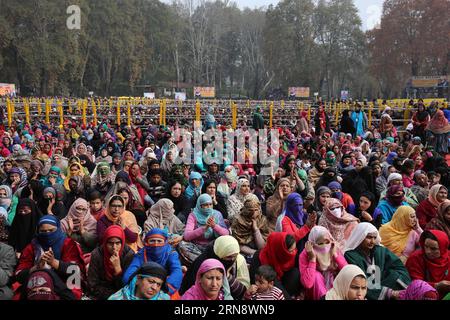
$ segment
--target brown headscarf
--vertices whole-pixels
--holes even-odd
[[[256,208],[260,211],[256,219],[258,227],[264,240],[266,240],[268,236],[270,231],[268,227],[267,220],[265,216],[262,213],[260,202],[256,196],[252,194],[248,196],[244,202],[244,205],[240,212],[233,221],[231,228],[233,233],[234,238],[236,238],[240,245],[246,245],[250,243],[254,240],[252,224],[252,215],[250,214],[250,210]]]
[[[61,220],[61,228],[65,233],[69,228],[69,218],[71,218],[74,224],[74,229],[79,231],[80,227],[80,220],[83,219],[83,225],[84,229],[87,233],[91,233],[96,234],[97,226],[97,220],[90,214],[89,205],[87,201],[82,198],[78,198],[72,205],[69,210],[68,214],[65,218]],[[81,211],[77,210],[77,207],[82,207],[86,211]]]
[[[426,128],[426,130],[428,130],[435,134],[444,134],[450,132],[450,125],[442,110],[438,110],[429,123]]]
[[[174,234],[183,234],[185,226],[178,218],[174,215],[175,211],[173,202],[170,199],[162,198],[151,207],[148,212],[148,217],[144,225],[144,232],[145,234],[149,231],[154,228],[158,228],[163,229],[166,227],[168,228],[168,232]]]
[[[434,218],[427,224],[425,229],[428,230],[440,230],[446,233],[449,237],[450,239],[450,222],[446,221],[444,216],[446,211],[447,211],[450,206],[450,200],[446,200],[440,204],[438,208],[438,216]]]
[[[354,228],[359,223],[359,219],[348,213],[346,211],[341,202],[337,199],[333,198],[329,198],[325,204],[323,211],[323,215],[320,217],[318,225],[327,228],[338,244],[340,249],[343,250],[346,241],[349,237]],[[342,214],[341,217],[337,217],[331,213],[330,208],[335,207],[340,206],[342,210]]]
[[[267,218],[269,223],[269,227],[271,230],[275,230],[275,227],[278,216],[280,215],[283,207],[283,201],[280,196],[279,193],[281,183],[285,182],[289,183],[290,186],[292,184],[288,178],[282,178],[278,180],[278,181],[273,195],[267,199],[266,206]]]

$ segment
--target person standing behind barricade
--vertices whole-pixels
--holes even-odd
[[[365,113],[362,109],[362,105],[359,103],[357,103],[357,107],[356,111],[352,112],[352,116],[351,117],[354,123],[354,125],[356,132],[356,136],[363,137],[364,137],[366,131],[368,126],[368,121],[367,117]]]
[[[255,111],[253,114],[253,118],[252,127],[255,131],[256,130],[264,129],[264,120],[263,116],[261,112],[261,107],[259,106],[257,106]]]
[[[316,136],[320,136],[324,133],[326,132],[330,133],[331,132],[330,127],[330,122],[329,118],[324,109],[324,105],[318,105],[318,110],[314,118],[315,128],[315,132]]]

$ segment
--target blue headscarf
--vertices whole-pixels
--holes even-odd
[[[168,243],[168,235],[166,231],[158,228],[154,228],[146,234],[144,241],[145,245],[143,249],[147,258],[147,261],[155,262],[163,266],[165,266],[169,257],[169,256],[172,251],[172,247]],[[147,245],[147,240],[151,237],[157,237],[165,240],[163,245],[153,246]]]
[[[286,207],[284,211],[285,216],[289,217],[293,223],[294,222],[297,226],[303,226],[304,224],[304,220],[305,216],[303,210],[303,200],[300,194],[296,193],[291,193],[287,198],[286,203]]]
[[[45,224],[49,224],[58,228],[54,232],[46,233],[42,233],[38,232],[37,238],[38,244],[42,247],[44,251],[48,251],[51,247],[54,254],[54,257],[59,260],[61,259],[61,254],[64,242],[66,238],[66,234],[61,230],[60,220],[56,217],[52,215],[46,215],[40,219],[38,224],[38,228]]]
[[[328,188],[332,189],[330,190],[336,189],[340,190],[340,191],[332,193],[332,197],[337,199],[341,201],[342,201],[343,195],[342,191],[342,187],[340,183],[336,181],[333,181],[328,184]]]
[[[399,155],[395,152],[390,152],[387,157],[386,160],[387,163],[391,165],[393,164],[393,160]]]
[[[202,187],[204,182],[202,177],[200,173],[196,172],[191,172],[189,179],[189,186],[186,188],[185,193],[185,194],[188,199],[190,199],[194,198],[195,194],[201,194],[201,189]],[[200,185],[198,188],[194,187],[192,181],[193,179],[197,179],[200,180]]]
[[[197,199],[197,203],[196,206],[193,211],[193,215],[194,214],[197,221],[198,226],[202,226],[206,225],[208,219],[212,216],[213,216],[216,223],[219,223],[219,220],[213,208],[201,208],[202,205],[208,203],[213,203],[211,196],[207,194],[203,194]],[[214,232],[212,228],[208,228],[204,235],[206,239],[208,239],[212,238]]]
[[[136,294],[136,283],[139,276],[143,278],[154,277],[161,279],[165,282],[167,275],[165,268],[157,263],[153,262],[146,262],[133,274],[130,282],[123,288],[119,291],[111,296],[108,300],[170,300],[170,296],[161,289],[155,296],[150,299],[137,298]]]

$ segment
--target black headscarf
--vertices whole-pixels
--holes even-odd
[[[16,214],[12,224],[10,233],[9,238],[9,245],[15,248],[16,252],[22,252],[25,247],[30,244],[33,238],[35,237],[39,220],[42,216],[42,215],[35,202],[28,198],[23,198],[19,200],[16,209]],[[31,213],[27,215],[22,215],[18,213],[21,208],[25,207],[26,206],[31,207]]]
[[[88,156],[84,154],[79,156],[80,162],[83,165],[82,166],[88,169],[88,170],[91,175],[96,166],[95,163],[92,162]],[[82,163],[81,162],[82,161],[84,161],[84,163]]]
[[[130,177],[128,173],[122,170],[118,172],[115,178],[115,183],[116,183],[120,180],[125,182],[129,185],[131,185],[131,181]]]

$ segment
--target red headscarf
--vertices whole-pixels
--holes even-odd
[[[260,251],[259,258],[262,265],[269,265],[273,267],[277,273],[278,279],[281,279],[284,273],[285,272],[291,269],[295,266],[295,260],[297,249],[291,253],[288,249],[286,243],[286,238],[289,233],[281,232],[273,232],[268,237],[266,246]]]
[[[116,225],[111,225],[113,226],[108,227],[105,232],[103,238],[102,249],[103,247],[104,267],[107,281],[111,281],[113,279],[114,269],[110,261],[111,255],[108,251],[106,246],[108,239],[115,237],[120,239],[122,244],[121,248],[119,252],[119,256],[121,256],[124,248],[125,242],[125,235],[124,231],[120,226]]]
[[[436,230],[429,230],[437,239],[439,246],[440,253],[440,257],[436,259],[431,260],[426,257],[424,247],[425,237],[421,236],[420,242],[422,254],[424,258],[425,269],[428,271],[430,279],[426,279],[429,281],[436,282],[443,280],[448,277],[449,270],[450,266],[450,262],[448,253],[449,239],[446,233],[442,231]]]

